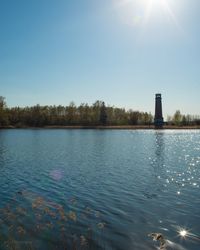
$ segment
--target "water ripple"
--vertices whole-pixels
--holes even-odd
[[[170,130],[166,131],[139,131],[77,130],[39,130],[0,130],[0,201],[0,249],[4,250],[13,247],[24,249],[52,250],[57,249],[65,249],[66,245],[70,249],[137,249],[144,250],[159,247],[147,237],[150,232],[161,232],[169,242],[186,249],[195,250],[199,249],[198,237],[182,239],[178,237],[177,226],[189,227],[191,234],[199,235],[200,230],[199,199],[200,171],[200,158],[199,154],[200,142],[200,132],[187,130],[175,131]]]

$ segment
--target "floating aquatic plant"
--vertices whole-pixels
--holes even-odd
[[[46,226],[51,229],[53,228],[53,223],[49,221],[49,222],[46,223]]]
[[[152,237],[154,241],[158,241],[160,245],[159,248],[159,250],[175,249],[180,250],[187,250],[181,246],[180,245],[173,242],[165,238],[163,234],[159,233],[152,233],[148,235],[148,236]]]
[[[27,213],[26,209],[22,207],[17,207],[16,210],[17,213],[21,215],[25,216]]]
[[[77,203],[77,199],[74,197],[73,197],[69,199],[69,202],[74,205]]]
[[[21,236],[25,235],[26,231],[25,230],[23,227],[24,226],[18,226],[17,229],[17,233]]]
[[[4,232],[4,238],[0,233],[0,249],[7,250],[27,250],[38,249],[38,244],[42,244],[47,240],[51,250],[58,249],[81,249],[91,249],[91,245],[93,241],[93,227],[101,229],[105,227],[105,223],[103,222],[97,223],[96,218],[100,217],[100,211],[94,210],[87,205],[82,210],[78,207],[73,210],[69,210],[70,206],[77,204],[77,199],[74,197],[68,199],[69,204],[59,204],[35,193],[26,190],[17,192],[11,200],[12,201],[0,209],[0,220],[1,232]],[[75,225],[79,216],[80,222],[84,221],[80,229],[78,224]],[[25,237],[28,239],[33,239],[31,242],[24,241]],[[73,230],[76,230],[76,234],[73,234]],[[81,228],[83,224],[86,228]],[[58,245],[58,248],[52,247]],[[35,242],[34,238],[37,239]]]
[[[105,223],[103,222],[101,222],[97,224],[97,226],[99,229],[103,229],[105,227]]]
[[[74,221],[75,223],[77,219],[76,213],[72,211],[70,211],[68,215],[70,219]]]
[[[87,244],[87,238],[86,240],[85,236],[81,235],[80,238],[80,245],[82,246],[86,246]]]

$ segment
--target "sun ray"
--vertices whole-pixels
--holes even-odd
[[[156,14],[155,10],[159,12],[161,11],[166,13],[166,14],[171,20],[176,28],[183,33],[184,33],[184,31],[179,22],[176,16],[169,3],[169,0],[119,0],[117,1],[117,5],[121,11],[125,11],[125,19],[135,20],[135,16],[140,16],[140,24],[142,24],[142,26],[147,26],[149,21],[150,20],[152,16]],[[132,15],[132,18],[127,16]],[[135,24],[133,20],[133,25]]]

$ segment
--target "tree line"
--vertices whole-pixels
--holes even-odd
[[[187,114],[188,115],[181,114],[180,110],[177,110],[174,114],[173,116],[168,116],[167,119],[167,123],[168,125],[183,126],[195,126],[195,125],[199,126],[200,124],[200,116],[195,115],[191,115]]]
[[[57,126],[93,126],[106,125],[110,126],[115,125],[153,125],[153,117],[151,113],[137,111],[131,110],[133,109],[125,110],[124,108],[120,108],[112,106],[106,106],[104,102],[99,100],[91,105],[86,104],[88,103],[83,103],[78,106],[76,106],[74,102],[70,102],[69,106],[64,106],[60,105],[56,106],[43,106],[37,105],[29,107],[7,107],[4,97],[0,96],[0,126],[29,127]],[[172,125],[180,126],[195,125],[200,125],[200,121],[199,117],[195,116],[187,115],[182,115],[180,111],[176,111],[174,115],[167,118],[167,124]]]
[[[76,106],[74,102],[70,102],[69,106],[61,106],[63,105],[55,106],[43,106],[37,105],[30,107],[7,107],[4,97],[0,97],[0,126],[13,126],[17,127],[30,126],[36,127],[51,126],[87,126],[110,125],[148,125],[152,124],[153,120],[153,116],[149,113],[130,110],[126,111],[124,108],[119,108],[111,106],[106,106],[104,102],[99,100],[91,105],[86,104],[88,103],[83,103],[78,106]]]

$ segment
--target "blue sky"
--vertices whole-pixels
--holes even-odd
[[[106,104],[154,113],[154,96],[155,92],[161,92],[163,97],[163,109],[165,117],[173,114],[178,108],[183,113],[187,113],[200,115],[200,19],[200,0],[27,0],[0,0],[0,95],[5,96],[8,106],[30,106],[38,103],[42,105],[58,104],[67,105],[73,100],[78,106],[82,102],[91,104],[98,100],[104,100]]]

